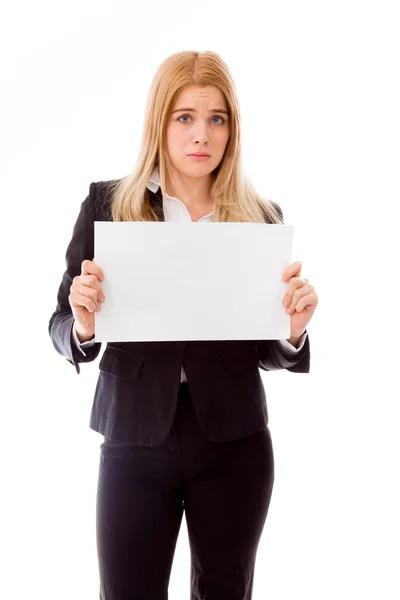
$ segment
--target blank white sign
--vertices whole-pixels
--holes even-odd
[[[254,223],[230,223],[132,222],[94,221],[95,261],[103,271],[105,278],[100,284],[105,296],[101,311],[95,313],[95,342],[208,340],[285,339],[290,338],[290,316],[286,314],[282,301],[288,283],[282,281],[282,273],[291,261],[294,226]]]

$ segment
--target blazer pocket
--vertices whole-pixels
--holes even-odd
[[[141,353],[113,347],[107,346],[100,361],[99,366],[100,371],[128,381],[134,382],[139,379],[143,364],[145,359],[145,355]]]

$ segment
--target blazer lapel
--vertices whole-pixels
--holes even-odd
[[[160,220],[161,221],[165,221],[164,211],[163,210],[163,203],[162,198],[159,194],[161,187],[159,187],[157,191],[158,192],[153,192],[147,188],[147,192],[149,201],[152,207],[158,216]]]

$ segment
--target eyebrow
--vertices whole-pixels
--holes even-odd
[[[180,109],[175,109],[171,114],[182,111],[193,112],[197,112],[196,109],[190,108],[178,108]],[[227,115],[229,115],[228,111],[227,111],[223,109],[212,109],[207,112],[218,112],[223,113]]]

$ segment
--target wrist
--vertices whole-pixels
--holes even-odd
[[[76,331],[77,337],[80,343],[83,343],[90,340],[94,338],[94,335],[90,336],[81,335],[77,332]]]
[[[292,337],[286,340],[287,341],[293,346],[296,348],[297,348],[300,338],[301,337]]]
[[[287,341],[296,348],[298,346],[300,339],[305,332],[307,330],[305,330],[298,336],[292,336],[288,339],[285,341]]]
[[[90,340],[94,338],[94,334],[90,336],[80,332],[75,323],[74,326],[76,335],[79,342],[79,343],[83,343]]]

